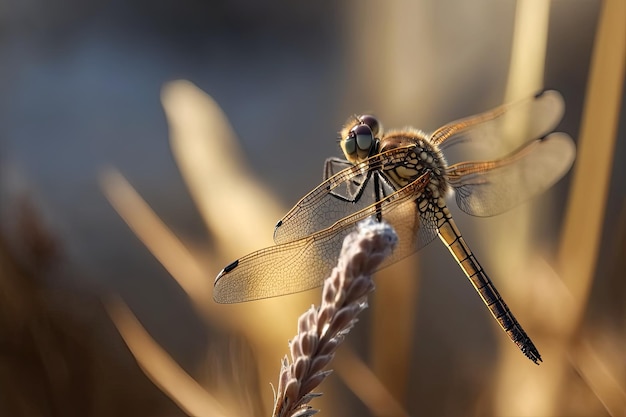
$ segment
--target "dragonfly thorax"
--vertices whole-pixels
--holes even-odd
[[[446,195],[449,189],[449,183],[447,175],[447,163],[438,146],[429,140],[429,135],[419,130],[410,128],[399,131],[391,131],[380,140],[379,151],[381,153],[398,148],[406,149],[401,159],[394,159],[384,165],[382,169],[389,179],[399,188],[406,186],[427,172],[430,172],[430,180],[426,190],[430,197],[437,199]]]
[[[447,163],[438,146],[429,140],[429,136],[420,130],[409,128],[384,134],[381,123],[374,116],[368,115],[352,116],[346,123],[340,132],[340,145],[347,160],[353,164],[357,164],[383,152],[398,148],[404,148],[409,151],[403,153],[404,158],[394,158],[385,162],[382,170],[394,184],[398,188],[402,188],[417,179],[425,173],[429,171],[430,179],[426,192],[435,199],[445,196],[449,188],[448,179],[446,173]]]

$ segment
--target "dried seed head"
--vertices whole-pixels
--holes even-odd
[[[283,361],[276,396],[273,416],[303,417],[312,415],[318,412],[307,405],[309,401],[320,394],[310,393],[333,371],[324,369],[332,359],[335,351],[348,332],[357,321],[357,316],[367,305],[366,295],[374,289],[371,275],[390,252],[397,239],[391,227],[383,223],[369,222],[363,226],[359,224],[358,231],[349,235],[345,239],[338,264],[324,284],[321,308],[312,307],[299,318],[298,325],[298,333],[290,343],[292,365],[288,365],[286,356]]]

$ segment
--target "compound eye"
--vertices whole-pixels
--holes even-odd
[[[350,156],[354,155],[356,152],[356,139],[355,135],[351,132],[342,142],[342,146],[347,158],[350,159]]]
[[[375,145],[375,142],[370,127],[364,124],[359,124],[351,129],[348,134],[343,140],[341,144],[345,155],[348,160],[355,163],[368,157],[371,150]]]
[[[370,115],[362,115],[358,117],[359,122],[368,126],[370,129],[372,133],[373,137],[377,137],[380,133],[380,124],[379,122],[374,116]]]
[[[351,136],[355,135],[354,136],[356,140],[357,150],[360,151],[365,151],[369,152],[374,143],[374,139],[373,134],[371,129],[368,125],[362,124],[354,127],[351,131]]]

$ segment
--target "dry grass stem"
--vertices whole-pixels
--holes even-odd
[[[325,369],[333,358],[337,348],[356,321],[357,315],[367,307],[367,296],[374,288],[372,275],[380,264],[391,252],[397,240],[396,234],[388,224],[370,220],[360,223],[357,231],[348,235],[344,241],[338,264],[324,283],[321,306],[317,309],[313,306],[299,318],[297,336],[290,342],[291,364],[286,355],[283,359],[275,401],[273,416],[287,416],[298,417],[310,416],[318,412],[307,404],[321,393],[311,393],[332,371]]]
[[[121,173],[113,168],[107,168],[101,172],[99,180],[105,196],[119,215],[159,262],[163,265],[190,298],[199,312],[206,312],[208,303],[205,301],[210,298],[210,290],[205,284],[205,278],[208,273],[183,243],[161,219]]]
[[[156,343],[123,301],[116,297],[110,297],[105,306],[112,320],[130,350],[147,377],[184,411],[190,415],[209,415],[217,417],[224,417],[229,415],[218,401],[178,365],[174,360],[161,346]]]
[[[539,325],[533,314],[538,305],[528,301],[534,298],[533,290],[550,269],[540,269],[541,274],[536,274],[531,277],[517,275],[523,266],[533,261],[533,234],[536,217],[542,215],[533,204],[527,204],[491,219],[495,230],[480,235],[484,245],[490,249],[487,253],[486,262],[493,264],[490,268],[492,276],[503,277],[497,284],[501,292],[506,294],[506,300],[519,317],[523,317],[524,326],[530,334],[538,334],[534,329]],[[551,2],[538,1],[516,2],[513,26],[513,35],[504,102],[512,102],[544,88],[544,77],[550,24]],[[528,367],[515,352],[510,350],[506,338],[498,338],[502,353],[498,366],[495,401],[493,405],[495,415],[545,415],[545,409],[550,406],[541,399],[542,384],[536,381],[536,371]],[[527,128],[533,122],[528,115],[519,115],[503,127],[502,140],[509,144],[517,143],[527,135]],[[540,350],[545,353],[544,343],[537,336],[533,336]],[[538,400],[526,401],[527,397]]]
[[[368,409],[372,416],[381,416],[410,417],[408,412],[404,407],[406,403],[402,403],[395,398],[389,388],[379,375],[354,352],[349,345],[344,345],[342,350],[337,352],[334,370],[338,376],[342,377],[342,381]],[[380,286],[377,286],[376,300],[379,298]],[[383,278],[379,276],[379,280]]]
[[[103,319],[101,305],[97,298],[83,288],[72,288],[60,285],[49,285],[53,281],[63,283],[79,278],[73,266],[67,259],[63,240],[50,230],[35,206],[25,196],[23,201],[8,212],[12,214],[6,218],[14,229],[11,233],[0,233],[0,416],[126,417],[142,415],[175,415],[171,404],[141,373],[107,343],[102,343],[107,334],[102,331]]]

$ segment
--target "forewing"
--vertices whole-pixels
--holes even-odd
[[[457,203],[460,209],[469,214],[477,216],[492,216],[508,210],[518,204],[546,190],[566,174],[575,159],[575,147],[571,138],[566,133],[554,133],[544,138],[534,141],[509,156],[498,160],[485,162],[466,162],[455,164],[449,167],[448,172],[450,184],[455,190]]]
[[[260,250],[237,260],[222,270],[216,279],[214,286],[214,300],[220,303],[232,303],[272,297],[306,290],[319,286],[331,272],[336,263],[345,236],[356,228],[356,223],[370,216],[379,214],[394,227],[399,236],[399,246],[395,249],[391,259],[386,260],[380,267],[383,267],[414,252],[420,246],[417,241],[420,219],[416,214],[415,198],[422,190],[431,178],[428,172],[400,190],[386,197],[377,203],[351,214],[330,227],[298,240]],[[435,235],[431,231],[424,234],[423,239]]]
[[[388,266],[414,253],[428,244],[437,236],[437,229],[435,216],[433,212],[420,213],[418,207],[420,195],[418,199],[400,204],[383,218],[387,222],[394,228],[398,237],[398,241],[396,247],[390,256],[381,264],[380,269]]]
[[[335,175],[344,169],[351,168],[354,164],[344,159],[339,158],[335,157],[329,157],[325,162],[324,170],[323,175],[323,179],[324,181]]]
[[[381,197],[390,195],[395,191],[384,178],[380,181],[374,181],[373,177],[388,160],[397,160],[407,155],[407,148],[396,148],[389,151],[376,155],[361,163],[347,167],[324,181],[305,196],[277,223],[274,234],[275,243],[280,244],[298,240],[331,226],[336,222],[375,203]],[[332,169],[328,168],[324,171],[330,173],[337,165],[333,165]],[[329,164],[333,164],[339,160],[331,159]]]
[[[502,155],[507,153],[532,140],[540,138],[553,131],[561,120],[564,110],[564,102],[560,93],[553,90],[546,90],[531,97],[503,105],[486,112],[450,123],[440,128],[431,135],[431,140],[444,149],[456,144],[472,142],[481,146],[480,153],[493,152]]]

